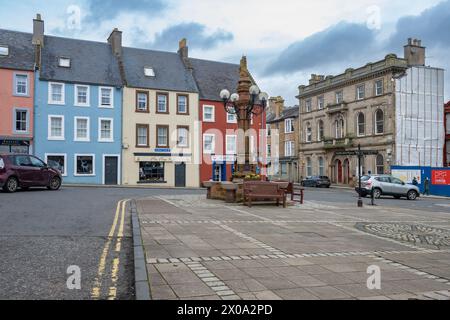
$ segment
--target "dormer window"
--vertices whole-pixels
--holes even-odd
[[[9,48],[6,46],[1,46],[0,44],[0,56],[8,56],[9,54]]]
[[[59,60],[59,67],[70,68],[71,66],[71,59],[66,57],[60,57]]]
[[[149,67],[144,67],[144,73],[146,77],[155,77],[155,73],[153,68]]]

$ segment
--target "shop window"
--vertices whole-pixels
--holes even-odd
[[[164,162],[140,162],[139,165],[139,182],[154,183],[161,183],[165,182],[164,167]]]

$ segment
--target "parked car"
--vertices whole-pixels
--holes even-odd
[[[61,173],[57,170],[50,167],[43,161],[36,157],[29,155],[17,154],[0,154],[0,188],[7,192],[15,192],[18,188],[25,189],[32,187],[46,187],[50,190],[57,190],[61,187],[62,181]]]
[[[331,184],[329,177],[325,176],[313,176],[309,177],[306,177],[301,183],[302,186],[309,187],[315,187],[317,188],[322,187],[329,188]]]
[[[420,192],[418,187],[411,184],[407,184],[401,180],[397,178],[390,175],[368,175],[361,177],[361,196],[365,197],[373,192],[374,198],[379,198],[383,195],[387,195],[392,196],[397,199],[400,199],[401,197],[405,197],[409,200],[414,200],[420,197]],[[355,189],[359,194],[359,183],[358,181]]]

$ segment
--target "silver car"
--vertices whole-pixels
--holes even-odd
[[[420,191],[418,187],[411,184],[407,184],[401,180],[397,178],[390,175],[369,175],[361,177],[361,196],[365,197],[373,192],[374,197],[378,199],[383,195],[388,195],[392,196],[397,199],[400,199],[401,197],[405,197],[409,200],[413,200],[417,199],[420,195]],[[359,194],[359,186],[357,182],[356,190]]]

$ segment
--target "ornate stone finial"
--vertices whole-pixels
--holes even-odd
[[[243,56],[240,62],[240,74],[242,78],[247,77],[248,77],[249,72],[248,74],[247,60],[246,56]]]

